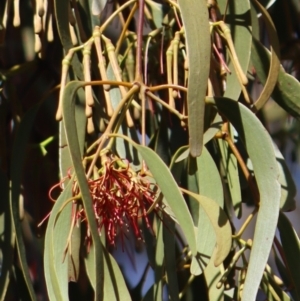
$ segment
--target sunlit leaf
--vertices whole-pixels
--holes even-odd
[[[240,65],[245,75],[247,72],[250,59],[250,49],[252,40],[251,31],[251,23],[250,8],[250,4],[248,0],[240,1],[235,1],[229,2],[226,0],[221,0],[217,2],[223,15],[228,4],[227,12],[225,17],[225,21],[228,25],[230,29],[236,53],[239,60]],[[224,96],[225,96],[234,100],[238,100],[241,92],[241,87],[234,67],[232,62],[230,61],[228,65],[231,72],[232,73],[227,75],[226,89]]]
[[[66,260],[63,262],[65,248],[67,244],[67,240],[66,238],[69,232],[70,228],[70,221],[71,216],[69,215],[67,220],[65,221],[61,219],[58,225],[65,222],[67,223],[66,228],[62,229],[56,228],[57,230],[54,232],[54,227],[56,220],[63,205],[67,199],[71,196],[72,192],[72,183],[70,182],[63,191],[58,199],[55,203],[53,207],[50,215],[46,232],[45,237],[44,264],[45,272],[45,276],[47,287],[48,295],[50,300],[65,300],[68,296],[68,261]],[[57,235],[60,230],[63,233],[59,233],[59,237],[53,237],[55,232]],[[53,244],[56,239],[55,247],[59,247],[59,250],[55,249]],[[67,210],[69,213],[71,212]]]
[[[86,134],[86,125],[85,104],[85,95],[83,89],[79,89],[76,99],[75,113],[76,119],[76,125],[77,131],[80,150],[81,154],[83,154],[85,142]],[[68,265],[68,279],[75,281],[79,275],[79,266],[80,264],[79,259],[80,237],[80,228],[75,227],[73,235],[71,236],[70,251],[67,255]],[[59,127],[59,141],[60,145],[64,145],[68,146],[59,149],[59,159],[60,175],[60,179],[65,179],[66,175],[67,175],[69,170],[71,170],[72,164],[65,131],[64,126],[64,120],[61,120]],[[66,186],[67,182],[66,179],[62,186]],[[62,242],[63,245],[66,244]],[[69,215],[69,219],[71,218]],[[69,254],[73,254],[70,256]]]
[[[141,155],[145,161],[158,185],[172,210],[182,229],[191,250],[194,255],[196,254],[196,242],[193,222],[187,206],[185,201],[171,173],[169,169],[157,155],[155,152],[148,148],[140,145],[135,145]]]
[[[225,212],[221,208],[215,201],[207,197],[197,194],[191,192],[184,189],[181,189],[186,193],[193,197],[202,207],[209,218],[210,222],[214,229],[216,236],[217,249],[216,254],[214,261],[215,267],[221,264],[227,256],[231,248],[231,227],[228,219]]]
[[[121,271],[117,263],[113,257],[109,254],[107,250],[103,246],[104,264],[104,301],[109,301],[113,300],[120,301],[132,301],[129,293]],[[88,275],[94,290],[96,285],[96,275],[97,271],[94,267],[95,258],[95,249],[92,245],[91,248],[85,259],[85,264]]]
[[[219,172],[208,150],[204,147],[201,156],[197,158],[197,174],[199,193],[212,199],[223,209],[223,188]],[[209,217],[207,215],[205,210],[200,203],[198,215],[198,220],[197,225],[198,229],[197,236],[197,246],[198,256],[192,259],[191,269],[191,273],[197,275],[203,271],[210,260],[216,245],[216,239],[215,230],[211,224]]]
[[[278,81],[271,96],[274,100],[279,105],[294,117],[299,118],[300,114],[300,104],[299,99],[300,87],[300,83],[294,77],[290,75],[285,72],[281,65],[278,80]],[[271,54],[260,42],[255,39],[253,39],[251,55],[251,61],[255,68],[258,77],[264,86],[265,83],[270,64],[270,60]]]
[[[55,0],[54,3],[55,17],[57,28],[58,33],[64,50],[67,52],[73,47],[70,31],[69,26],[69,5],[70,5],[68,1]],[[81,64],[79,60],[78,55],[76,52],[72,61],[72,66],[76,74],[76,75],[79,79],[83,79],[82,65]]]
[[[283,156],[278,148],[275,144],[273,144],[279,171],[280,173],[279,178],[279,182],[281,186],[281,191],[280,208],[283,212],[287,211],[291,211],[295,209],[296,205],[295,203],[295,199],[297,191],[295,183],[286,163]]]
[[[280,204],[280,185],[278,181],[279,176],[279,172],[271,139],[263,126],[253,113],[243,105],[226,98],[206,99],[210,103],[215,104],[222,114],[224,114],[233,125],[237,131],[241,140],[244,144],[253,165],[256,180],[260,195],[260,205],[257,218],[247,274],[243,291],[243,301],[253,301],[255,299],[262,275],[269,256],[277,224]]]
[[[190,149],[191,155],[195,157],[200,155],[202,150],[203,144],[204,120],[204,113],[205,105],[204,100],[206,93],[208,77],[209,73],[211,50],[211,43],[207,5],[205,1],[201,0],[189,0],[188,6],[185,0],[179,0],[178,2],[183,20],[185,31],[187,46],[189,71],[188,90],[187,95],[189,120],[188,121],[189,129]],[[201,27],[201,35],[199,30]]]
[[[216,248],[214,252],[212,255],[212,259],[208,264],[205,270],[204,269],[204,274],[207,286],[208,292],[209,300],[214,300],[223,301],[224,299],[224,285],[223,285],[219,288],[218,289],[217,285],[221,278],[222,277],[221,272],[221,267],[216,267],[214,264],[216,253]]]
[[[226,141],[219,139],[218,141],[219,147],[222,157],[222,162],[230,193],[232,205],[235,213],[237,217],[241,217],[241,204],[242,200],[240,182],[238,166],[237,160]],[[231,131],[230,133],[232,141],[234,141],[233,133],[231,132],[234,130],[231,126]]]
[[[257,0],[253,0],[256,6],[258,7],[262,14],[262,18],[264,19],[269,38],[271,50],[270,68],[269,70],[267,79],[262,92],[259,97],[256,101],[254,105],[255,109],[258,110],[268,101],[275,86],[277,82],[278,77],[280,68],[280,50],[279,41],[277,36],[275,27],[270,16],[266,10]]]
[[[95,298],[101,300],[103,296],[103,285],[104,281],[103,262],[102,245],[100,241],[95,218],[92,201],[84,169],[82,163],[82,155],[81,155],[76,126],[75,111],[75,95],[78,89],[82,87],[84,83],[76,81],[69,82],[65,88],[63,99],[63,118],[64,118],[66,134],[74,171],[76,175],[78,185],[80,190],[82,201],[89,226],[93,243],[97,256],[94,257],[95,260],[94,265],[96,272]]]

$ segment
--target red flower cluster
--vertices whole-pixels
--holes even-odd
[[[154,203],[157,197],[157,188],[155,184],[151,183],[148,178],[136,173],[130,168],[129,163],[123,161],[118,158],[107,159],[100,171],[99,178],[94,180],[89,180],[88,182],[93,203],[94,212],[97,222],[99,234],[103,227],[104,227],[108,243],[115,246],[115,240],[118,233],[121,235],[122,242],[126,231],[132,230],[134,234],[138,239],[143,239],[139,225],[142,218],[150,229],[149,218],[148,220],[147,211]],[[77,214],[77,219],[86,220],[85,212],[82,208]],[[88,229],[86,239],[91,242],[90,232]],[[158,209],[160,205],[154,204],[154,210]]]

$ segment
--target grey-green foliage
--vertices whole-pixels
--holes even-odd
[[[298,99],[299,81],[280,66],[280,42],[284,40],[276,32],[280,1],[241,0],[237,1],[220,0],[216,2],[203,0],[177,1],[114,1],[88,0],[19,3],[30,13],[18,20],[18,3],[7,0],[0,4],[2,18],[0,55],[13,63],[4,65],[1,71],[4,87],[1,94],[0,131],[0,152],[2,205],[0,215],[2,269],[0,283],[1,299],[10,298],[14,284],[21,284],[20,300],[37,300],[37,293],[50,300],[68,300],[74,291],[68,281],[78,282],[81,299],[93,295],[96,300],[192,300],[206,297],[210,300],[229,300],[255,301],[259,289],[271,300],[299,300],[299,275],[297,259],[299,240],[292,225],[283,212],[295,209],[296,186],[281,153],[273,143],[266,114],[270,97],[285,110],[286,123],[289,114],[298,119],[300,108]],[[47,193],[53,185],[49,196],[56,199],[48,218],[42,248],[37,246],[39,256],[44,257],[44,274],[30,276],[31,261],[26,259],[35,240],[29,240],[20,216],[36,224],[43,218],[34,210],[48,201],[39,197],[38,190],[42,186]],[[27,28],[35,41],[36,58],[31,63],[22,58],[14,59],[8,50],[16,36],[9,34],[13,27],[22,36]],[[147,255],[144,274],[135,288],[130,287],[122,263],[129,257],[134,268],[138,248]],[[291,11],[285,20],[289,24],[291,38],[299,29],[299,22]],[[31,282],[45,276],[46,291],[37,292]],[[29,156],[31,148],[40,150],[39,159],[47,164],[39,166]],[[28,165],[37,169],[39,176],[30,182],[26,178]],[[143,283],[152,270],[154,275],[148,291],[142,296]],[[299,74],[297,56],[284,53],[283,57],[295,63],[295,74]],[[64,120],[54,121],[57,101],[55,92],[58,87],[60,92],[57,116]],[[269,266],[270,255],[274,254],[278,275]],[[124,255],[114,259],[114,248],[122,248]],[[22,53],[27,41],[18,39],[18,50]],[[288,137],[287,125],[276,134]],[[253,94],[259,80],[263,87],[260,93]],[[286,1],[285,6],[299,8],[295,1]],[[22,214],[22,194],[25,199],[27,214]],[[252,214],[246,215],[245,203],[253,208]],[[11,255],[16,247],[17,261]],[[278,228],[280,239],[273,239]],[[273,15],[265,8],[272,5]],[[266,35],[269,43],[258,38]],[[82,283],[89,283],[84,291]]]

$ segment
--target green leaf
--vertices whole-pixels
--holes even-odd
[[[300,264],[299,260],[300,256],[300,247],[299,238],[297,234],[287,217],[281,212],[279,216],[278,227],[279,233],[285,257],[287,264],[287,268],[291,277],[292,284],[293,290],[295,294],[296,300],[300,300]]]
[[[281,65],[277,83],[272,93],[272,97],[276,103],[289,113],[296,118],[300,118],[300,104],[299,100],[300,90],[300,83],[294,77],[290,75],[285,72]],[[270,60],[271,54],[260,42],[253,38],[251,57],[252,64],[254,65],[257,75],[263,85],[265,85],[268,72],[270,64]]]
[[[204,146],[203,151],[201,156],[197,158],[197,174],[199,190],[199,193],[212,199],[223,209],[223,188],[219,172],[217,168],[213,159],[207,149]],[[210,222],[210,220],[206,213],[204,208],[200,204],[199,209],[197,227],[198,228],[197,237],[197,246],[198,256],[192,259],[191,269],[191,273],[197,275],[203,272],[211,257],[213,253],[216,243],[216,238],[215,231],[213,227]]]
[[[143,299],[143,301],[163,301],[163,287],[164,265],[164,257],[165,253],[163,235],[163,228],[166,228],[165,227],[160,220],[158,220],[157,227],[158,228],[157,233],[156,247],[155,258],[155,265],[154,272],[155,282],[151,288],[148,291]]]
[[[117,152],[120,158],[125,158],[133,163],[136,167],[140,166],[140,159],[136,151],[131,144],[124,140],[117,137],[115,143]],[[119,127],[118,132],[119,134],[128,136],[128,137],[136,142],[140,141],[139,140],[135,127],[129,128],[127,125],[125,120],[122,125]],[[115,111],[122,98],[119,87],[112,87],[109,91],[112,107]],[[109,62],[107,69],[107,76],[108,80],[116,80],[115,76],[113,72],[112,66]]]
[[[64,258],[67,243],[69,243],[68,238],[70,231],[71,227],[72,211],[72,202],[66,205],[62,211],[58,213],[58,216],[54,220],[55,225],[54,226],[51,238],[51,245],[47,247],[53,248],[53,263],[54,267],[57,277],[59,288],[64,301],[68,299],[68,284],[69,280],[68,273],[69,269],[68,268],[68,257]],[[68,190],[69,194],[64,196],[66,201],[72,194],[71,190]],[[78,256],[79,250],[78,248],[77,254],[73,254]],[[72,255],[67,255],[72,257]],[[70,252],[70,250],[67,251]]]
[[[196,157],[201,154],[203,143],[204,122],[205,98],[210,67],[211,47],[211,42],[207,4],[205,0],[189,0],[188,4],[185,0],[178,0],[178,2],[183,20],[186,38],[189,70],[187,98],[188,106],[188,113],[189,139],[191,156]]]
[[[72,81],[66,85],[63,97],[63,116],[65,124],[65,128],[68,144],[77,181],[79,187],[84,208],[91,234],[92,240],[97,256],[94,257],[95,261],[93,266],[96,272],[95,300],[102,300],[103,296],[103,284],[104,282],[102,245],[99,238],[95,216],[94,214],[92,201],[84,169],[82,163],[82,156],[80,150],[76,125],[75,112],[75,95],[78,89],[84,86],[85,82]]]
[[[196,194],[186,190],[182,189],[183,192],[193,197],[202,207],[209,218],[210,222],[214,229],[216,236],[217,249],[216,254],[214,261],[215,267],[221,264],[227,256],[230,251],[231,247],[231,235],[232,235],[230,223],[225,213],[217,203],[213,200],[205,196]]]
[[[274,88],[276,84],[279,73],[280,67],[280,47],[274,23],[273,23],[271,18],[266,9],[256,0],[252,0],[262,13],[262,17],[265,23],[268,34],[271,50],[271,55],[270,66],[267,79],[264,86],[263,90],[258,98],[254,104],[254,107],[256,111],[260,109],[269,99]]]
[[[204,271],[204,274],[208,291],[209,300],[214,300],[223,301],[224,299],[224,285],[223,285],[219,288],[217,288],[217,283],[221,280],[222,276],[221,271],[221,267],[217,267],[213,264],[215,260],[216,252],[216,248],[213,254],[212,253],[212,258]],[[222,267],[224,270],[223,266]]]
[[[295,199],[297,191],[295,183],[286,163],[283,156],[278,148],[274,143],[273,145],[276,158],[278,165],[279,173],[280,171],[279,178],[279,182],[281,186],[281,192],[280,207],[281,211],[285,212],[294,210],[296,207]]]
[[[175,223],[172,219],[165,215],[164,214],[163,219],[164,226],[162,230],[163,230],[164,253],[165,265],[168,289],[169,294],[172,301],[179,301],[179,291],[177,274],[176,257],[175,233]]]
[[[163,232],[164,224],[160,221],[158,221],[158,230],[156,244],[156,248],[155,259],[156,263],[155,268],[155,281],[157,285],[156,286],[154,290],[155,299],[151,299],[154,300],[158,301],[162,301],[163,295],[163,284],[162,280],[164,275],[164,259],[165,251],[164,253],[165,248],[164,247]]]
[[[75,115],[76,121],[76,125],[79,143],[80,149],[81,154],[83,154],[85,142],[86,132],[86,121],[87,119],[85,113],[85,94],[82,88],[78,90],[78,95],[76,95]],[[79,227],[75,227],[71,239],[71,251],[67,253],[68,263],[68,270],[69,268],[68,279],[76,281],[79,274],[79,268],[80,264],[79,260],[80,236],[81,232]],[[71,158],[64,127],[64,120],[61,120],[59,127],[59,145],[67,145],[67,147],[59,148],[59,156],[60,178],[61,179],[65,178],[69,170],[72,166]],[[68,181],[67,180],[63,183],[66,185]],[[72,254],[70,257],[70,253]]]
[[[245,75],[248,69],[250,58],[250,50],[252,38],[251,31],[251,25],[250,4],[248,0],[235,1],[219,0],[218,3],[221,13],[225,13],[225,9],[228,3],[228,8],[225,16],[225,21],[228,25],[230,29],[236,53],[239,60],[240,65]],[[230,61],[228,65],[231,72],[232,73],[227,75],[226,89],[224,96],[225,96],[234,100],[238,100],[241,92],[241,87],[234,67],[232,62]]]
[[[163,5],[154,1],[150,0],[148,2],[147,0],[147,5],[149,5],[151,12],[154,24],[155,24],[156,28],[160,28],[162,27],[163,19]]]
[[[155,152],[149,148],[140,145],[134,144],[137,149],[145,161],[164,196],[175,215],[176,218],[183,231],[193,255],[196,255],[196,243],[194,227],[192,219],[185,201],[170,171],[168,168]]]
[[[113,300],[120,301],[132,301],[129,293],[121,271],[117,263],[114,258],[110,255],[103,245],[104,265],[104,301],[109,301]],[[93,244],[90,250],[85,259],[85,264],[88,275],[91,282],[92,287],[96,290],[96,275],[97,271],[94,267],[95,257],[95,249]]]
[[[251,111],[241,104],[227,98],[219,98],[211,99],[207,99],[208,103],[215,104],[220,112],[231,122],[237,131],[241,140],[244,144],[253,165],[256,180],[260,195],[260,205],[257,217],[253,241],[245,284],[243,291],[243,301],[251,301],[255,300],[259,285],[268,259],[276,229],[280,203],[280,185],[278,181],[279,176],[279,172],[271,138],[261,123]]]
[[[72,48],[73,48],[69,26],[69,17],[68,19],[70,5],[68,1],[62,0],[54,0],[54,2],[55,18],[58,32],[63,48],[66,53]],[[78,55],[76,52],[75,54],[72,61],[72,66],[74,70],[76,75],[79,79],[83,79],[83,75],[82,66],[79,60]]]
[[[61,194],[53,206],[47,227],[45,236],[44,259],[45,278],[46,280],[48,295],[50,300],[68,300],[68,262],[66,259],[63,263],[64,253],[64,249],[67,243],[67,238],[70,228],[71,215],[70,214],[70,208],[62,211],[62,219],[59,215],[65,201],[72,196],[72,182],[70,181]],[[56,226],[56,230],[54,227],[58,217],[58,223]]]
[[[219,139],[218,142],[222,158],[222,162],[228,185],[231,198],[232,204],[235,214],[239,218],[241,215],[241,206],[242,200],[240,182],[237,159],[232,152],[227,142],[224,140]],[[232,141],[234,141],[233,134],[233,129],[231,126],[231,133],[230,133]]]

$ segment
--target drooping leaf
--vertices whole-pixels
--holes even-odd
[[[225,21],[228,25],[230,30],[236,53],[242,70],[246,74],[248,69],[250,58],[250,49],[252,40],[251,31],[251,25],[250,4],[248,0],[240,1],[235,1],[219,0],[218,4],[220,8],[221,14],[224,14],[228,3],[227,12],[225,16]],[[241,92],[241,87],[234,67],[232,62],[230,60],[228,66],[232,74],[227,74],[226,90],[224,96],[230,98],[234,100],[238,100]]]
[[[81,154],[83,154],[85,142],[86,134],[86,125],[85,104],[85,95],[83,89],[79,89],[76,99],[75,113],[76,119],[76,125],[79,143],[80,149]],[[68,267],[69,271],[68,275],[68,279],[75,281],[79,274],[79,266],[80,264],[79,259],[80,237],[80,229],[76,227],[72,236],[70,245],[71,251],[67,255],[67,259],[69,262]],[[59,127],[59,144],[67,146],[59,149],[59,157],[60,179],[65,179],[66,176],[69,170],[71,170],[72,164],[71,158],[64,127],[64,120],[61,120]],[[64,181],[63,186],[65,187],[68,181]]]
[[[296,300],[300,300],[300,264],[299,260],[300,252],[300,247],[299,238],[295,230],[286,216],[281,212],[279,216],[278,227],[279,233],[286,261],[288,266],[287,267],[289,274],[292,278],[293,291],[295,295]]]
[[[295,201],[295,199],[297,191],[295,183],[286,163],[283,156],[278,148],[275,144],[273,144],[279,171],[280,173],[279,178],[279,182],[281,186],[281,192],[280,207],[281,211],[285,212],[294,210],[296,206]]]
[[[263,272],[269,256],[275,232],[279,212],[280,200],[280,185],[278,181],[279,173],[271,138],[270,137],[261,123],[251,111],[241,104],[226,98],[217,98],[213,99],[209,98],[208,102],[216,105],[218,109],[233,125],[237,131],[241,140],[244,144],[253,165],[255,176],[259,191],[260,197],[260,205],[257,217],[253,241],[243,294],[242,301],[251,301],[255,300],[257,292]]]
[[[103,285],[104,281],[103,262],[103,250],[98,233],[97,226],[93,209],[93,205],[84,169],[82,163],[82,155],[80,151],[76,126],[75,111],[75,95],[78,89],[84,86],[85,83],[77,81],[72,81],[66,85],[63,97],[63,116],[65,124],[65,129],[72,162],[78,185],[80,190],[82,201],[87,219],[96,255],[95,257],[94,268],[96,272],[95,291],[95,300],[102,300],[103,296]]]
[[[193,193],[184,189],[181,189],[186,193],[193,197],[202,207],[209,218],[210,222],[214,229],[216,237],[217,248],[216,255],[214,261],[215,267],[221,264],[227,256],[231,248],[231,237],[232,233],[230,224],[225,212],[221,208],[215,201],[205,196]]]
[[[222,158],[222,162],[229,189],[232,205],[235,213],[237,217],[241,217],[241,204],[242,200],[240,182],[237,160],[229,146],[227,142],[223,140],[219,139],[218,142],[220,151]],[[232,141],[234,141],[233,132],[234,130],[232,126],[230,133]]]
[[[179,301],[179,291],[177,274],[176,259],[176,248],[175,243],[176,243],[174,234],[175,230],[175,222],[170,218],[165,215],[164,214],[163,219],[164,226],[162,230],[163,231],[164,251],[164,255],[166,275],[166,281],[168,286],[168,290],[170,297],[172,301]]]
[[[149,6],[151,10],[152,14],[153,21],[156,27],[156,28],[160,28],[162,26],[163,20],[163,9],[162,4],[156,2],[151,0],[147,1],[147,3]]]
[[[156,244],[155,263],[156,261],[155,270],[155,280],[156,284],[154,286],[154,298],[151,300],[159,301],[163,301],[163,281],[162,281],[164,274],[164,258],[165,254],[164,250],[163,229],[164,226],[161,221],[158,221],[158,232],[157,237]]]
[[[187,98],[189,119],[188,118],[189,132],[189,137],[190,151],[192,156],[196,157],[200,155],[202,150],[203,144],[204,120],[204,114],[205,104],[204,99],[206,94],[207,84],[209,74],[211,50],[211,41],[208,17],[207,3],[203,0],[189,0],[188,6],[185,0],[179,0],[178,2],[183,20],[185,31],[187,48],[189,69]],[[199,30],[201,27],[201,35]]]
[[[72,196],[72,184],[70,181],[53,206],[47,227],[45,237],[44,260],[45,278],[47,286],[48,296],[50,300],[68,300],[68,260],[63,261],[65,248],[67,244],[67,239],[70,228],[71,217],[70,210],[66,210],[67,214],[63,213],[63,219],[60,219],[55,232],[54,229],[55,223],[66,200]],[[64,226],[64,228],[59,228],[60,224]],[[69,215],[65,221],[65,215]],[[56,237],[55,238],[55,234],[60,236]]]
[[[277,36],[275,27],[270,16],[265,8],[256,0],[252,0],[261,12],[262,13],[262,17],[265,22],[269,38],[271,50],[270,68],[269,70],[267,79],[262,92],[259,97],[254,104],[255,110],[259,110],[269,99],[274,88],[277,82],[278,77],[280,68],[280,50],[279,41]]]
[[[67,52],[73,47],[70,31],[69,26],[69,6],[71,4],[67,1],[55,0],[54,2],[55,18],[58,32],[64,51]],[[78,55],[76,52],[72,61],[72,66],[74,70],[76,75],[79,79],[83,79],[83,76],[82,65],[79,60]]]
[[[212,199],[223,209],[223,188],[219,173],[214,161],[205,146],[201,156],[197,158],[197,174],[199,193]],[[211,224],[205,210],[200,203],[198,215],[198,220],[197,225],[198,229],[197,236],[197,249],[198,253],[197,258],[192,258],[191,271],[192,274],[198,275],[203,271],[210,260],[216,245],[216,239],[215,230]]]
[[[280,69],[277,83],[271,95],[275,102],[294,117],[299,119],[300,113],[300,104],[298,96],[300,92],[300,83],[294,77],[290,75],[285,72],[281,65]],[[257,75],[259,79],[262,82],[263,86],[266,82],[268,71],[270,67],[270,60],[271,54],[260,42],[253,38],[251,57],[252,64],[254,65]]]
[[[208,292],[209,300],[214,300],[223,301],[224,299],[224,286],[223,284],[220,288],[216,286],[220,280],[222,276],[221,271],[221,267],[216,267],[214,264],[216,253],[216,248],[214,252],[213,251],[212,257],[205,270],[204,269],[204,274],[207,286]]]
[[[116,300],[117,301],[132,301],[129,293],[121,271],[117,263],[114,258],[110,255],[103,245],[104,265],[104,301]],[[95,258],[95,249],[93,245],[92,245],[90,250],[85,259],[85,264],[88,275],[92,286],[95,290],[96,282],[96,275],[97,271],[94,267]]]
[[[164,196],[175,215],[176,218],[181,227],[186,238],[193,255],[196,255],[196,242],[193,222],[187,206],[185,201],[170,171],[168,168],[158,156],[156,153],[149,148],[139,145],[135,144],[135,146],[145,161]]]
[[[126,158],[133,163],[137,168],[140,164],[140,159],[136,151],[131,144],[117,137],[115,143],[116,147],[119,157]],[[134,127],[129,128],[125,122],[123,122],[118,131],[119,134],[127,135],[131,140],[132,138],[135,142],[139,141],[137,133]],[[112,108],[115,110],[122,98],[119,87],[112,87],[109,91],[111,102]],[[107,76],[108,80],[116,80],[111,64],[109,64],[107,68]]]

